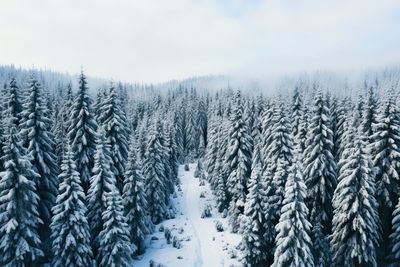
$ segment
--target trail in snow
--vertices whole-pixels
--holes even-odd
[[[194,177],[195,164],[190,164],[190,171],[184,171],[183,166],[179,167],[179,177],[181,181],[181,191],[177,191],[177,197],[172,199],[177,210],[176,218],[165,221],[156,227],[155,233],[149,236],[146,241],[148,246],[146,253],[133,262],[133,267],[148,267],[150,260],[168,267],[206,267],[241,266],[236,258],[231,258],[228,251],[235,251],[235,248],[240,241],[240,235],[229,233],[227,221],[221,218],[215,207],[215,201],[207,183],[203,186],[199,186],[199,179]],[[172,230],[172,234],[182,241],[182,248],[178,249],[167,243],[164,237],[164,232],[158,231],[161,225]],[[204,208],[209,203],[213,208],[211,218],[200,218]],[[215,225],[216,220],[222,222],[225,228],[225,232],[217,232]],[[205,193],[206,198],[200,198],[201,191]]]

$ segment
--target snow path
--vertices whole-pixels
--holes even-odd
[[[213,218],[201,218],[202,210],[200,199],[200,194],[202,190],[199,187],[199,179],[194,178],[194,173],[195,165],[192,165],[189,172],[185,172],[181,181],[186,194],[185,198],[186,200],[185,205],[186,209],[186,213],[190,221],[194,228],[194,233],[201,233],[195,237],[197,237],[201,251],[201,255],[205,255],[202,259],[202,263],[198,266],[223,266],[223,257],[220,257],[222,250],[218,243],[212,241],[216,234],[214,220]],[[222,261],[222,265],[219,261]]]
[[[172,198],[177,211],[175,219],[166,220],[156,227],[155,233],[149,236],[146,241],[148,249],[145,254],[141,256],[133,262],[133,267],[149,267],[150,259],[165,267],[208,267],[241,266],[237,259],[232,259],[228,254],[228,250],[235,251],[235,247],[240,241],[240,235],[229,233],[226,219],[222,219],[215,207],[215,200],[207,183],[203,186],[199,186],[199,179],[194,177],[195,164],[190,164],[190,170],[185,172],[182,165],[179,169],[179,177],[181,181],[181,191],[177,190],[177,194],[176,198]],[[158,231],[161,225],[167,228],[171,229],[172,234],[180,239],[182,243],[182,248],[178,249],[167,243],[164,237],[164,232]],[[211,218],[200,218],[204,208],[209,203],[213,208]],[[218,219],[224,226],[225,232],[217,232],[214,224]],[[201,191],[205,193],[206,198],[200,198]]]

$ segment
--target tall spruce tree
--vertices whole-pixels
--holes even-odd
[[[134,140],[132,137],[130,145],[128,159],[124,181],[123,195],[122,196],[124,208],[124,214],[126,218],[129,229],[131,243],[136,245],[137,249],[136,252],[139,254],[143,254],[145,249],[144,242],[145,235],[150,233],[152,225],[147,210],[147,202],[144,187],[144,180],[137,157],[138,151]]]
[[[39,234],[43,243],[43,248],[47,258],[50,254],[51,247],[50,232],[49,226],[52,218],[51,210],[55,202],[57,193],[58,183],[57,175],[58,173],[57,158],[54,153],[54,142],[52,133],[50,131],[50,119],[41,85],[37,81],[33,75],[29,81],[28,96],[24,104],[20,126],[20,133],[35,172],[40,175],[34,179],[39,200],[39,213],[43,223],[39,229]]]
[[[275,226],[279,221],[280,214],[285,192],[285,185],[288,178],[293,160],[293,145],[292,141],[291,128],[285,113],[285,109],[282,102],[280,104],[276,104],[274,109],[272,123],[270,130],[269,136],[266,140],[266,146],[262,147],[262,152],[259,154],[264,156],[264,161],[266,165],[263,176],[265,194],[264,203],[265,215],[266,219],[264,223],[265,230],[264,235],[264,239],[268,248],[267,250],[269,254],[268,257],[269,262],[272,261],[273,255],[272,249],[274,245],[276,233]]]
[[[327,240],[317,240],[317,238],[324,238],[329,235],[331,230],[332,210],[331,200],[337,183],[336,164],[332,153],[333,145],[333,134],[330,126],[330,111],[320,90],[315,96],[313,113],[309,128],[309,133],[306,144],[306,149],[304,153],[304,176],[308,191],[308,197],[306,202],[310,212],[310,222],[313,226],[313,233],[312,237],[314,245],[314,257],[315,261],[325,266],[329,265],[329,262],[322,263],[320,259],[326,259],[330,256],[324,255],[330,252],[325,250],[327,246],[318,247],[318,244],[323,244]],[[317,230],[323,231],[320,234]],[[316,228],[319,224],[321,227]]]
[[[168,216],[168,211],[166,202],[168,191],[166,184],[165,169],[164,162],[162,158],[164,155],[164,149],[159,138],[162,133],[158,132],[160,128],[156,126],[159,123],[157,118],[157,120],[151,128],[148,136],[147,147],[145,154],[143,165],[143,173],[145,180],[145,192],[147,196],[148,209],[152,222],[156,224],[160,222]]]
[[[81,178],[82,186],[85,192],[88,191],[90,184],[91,171],[94,165],[94,157],[96,146],[96,134],[97,126],[92,109],[92,101],[88,93],[88,90],[86,78],[82,71],[79,78],[79,86],[77,94],[74,101],[70,115],[68,134],[68,138],[74,152],[77,166],[77,170],[80,174]]]
[[[285,186],[285,194],[279,222],[276,226],[277,235],[276,238],[276,249],[274,255],[273,267],[295,267],[299,266],[306,267],[313,267],[314,263],[312,251],[312,242],[310,236],[311,225],[308,219],[308,209],[305,203],[306,193],[306,187],[301,173],[301,169],[297,161],[292,167]]]
[[[129,135],[126,115],[124,109],[122,109],[120,100],[117,93],[117,90],[112,86],[108,95],[107,99],[104,101],[100,118],[100,122],[104,128],[106,134],[106,138],[110,141],[111,149],[112,168],[117,181],[117,186],[121,193],[123,186],[123,178],[125,171],[125,165],[127,160],[128,154],[128,137]]]
[[[265,215],[263,210],[264,206],[264,202],[262,180],[262,170],[259,162],[253,169],[249,182],[249,192],[246,198],[245,210],[244,211],[245,219],[244,217],[243,236],[242,243],[244,247],[244,258],[247,266],[266,266],[267,262],[265,250],[266,247],[264,243],[264,231]]]
[[[399,200],[393,212],[392,227],[392,232],[390,236],[390,250],[391,248],[390,254],[388,258],[390,263],[389,267],[395,267],[400,265],[400,202]]]
[[[231,116],[230,115],[228,134],[228,145],[225,163],[227,176],[227,184],[230,200],[229,212],[231,216],[231,224],[233,233],[239,231],[239,217],[244,211],[244,207],[246,200],[246,194],[248,193],[247,184],[251,171],[251,152],[252,142],[248,127],[243,118],[243,108],[242,99],[240,91],[237,91],[234,97],[234,104]]]
[[[35,171],[27,155],[26,149],[22,146],[18,135],[14,125],[10,124],[10,133],[7,137],[7,141],[4,149],[5,153],[2,159],[4,163],[4,171],[0,172],[0,265],[5,266],[16,267],[31,266],[38,263],[38,259],[44,255],[42,249],[42,244],[38,233],[39,227],[43,222],[39,215],[39,197],[36,192],[36,180],[40,176]]]
[[[339,182],[333,197],[333,202],[334,214],[332,223],[333,225],[333,231],[331,239],[331,246],[333,262],[334,266],[377,266],[376,249],[377,251],[380,235],[380,225],[378,213],[378,205],[374,196],[375,192],[374,172],[372,166],[366,142],[362,136],[363,132],[359,132],[359,137],[348,144],[345,150],[345,157],[341,159],[340,168]]]
[[[106,209],[102,213],[103,228],[102,229],[98,236],[100,245],[99,252],[96,258],[97,260],[98,267],[127,267],[132,265],[132,256],[136,248],[129,240],[129,233],[128,226],[123,215],[123,206],[121,196],[116,186],[115,185],[111,191],[105,193]]]
[[[22,105],[20,88],[18,87],[16,79],[13,76],[10,81],[8,90],[5,96],[5,97],[4,117],[7,117],[11,119],[13,124],[18,128],[21,120],[22,111],[23,107]]]
[[[106,193],[112,191],[116,185],[116,180],[111,168],[111,164],[110,147],[105,137],[105,133],[102,127],[99,127],[97,134],[96,148],[96,152],[94,157],[95,161],[93,169],[93,174],[90,180],[90,186],[87,197],[88,216],[88,220],[91,232],[91,240],[92,250],[95,257],[97,256],[99,247],[99,232],[103,229],[104,223],[102,219],[102,213],[107,209],[106,197]]]
[[[400,195],[400,162],[400,120],[397,107],[395,101],[394,92],[390,91],[386,96],[382,104],[377,117],[377,123],[373,125],[374,134],[370,137],[372,142],[371,146],[372,160],[376,175],[375,179],[376,183],[376,191],[375,196],[378,202],[379,210],[383,233],[381,246],[382,258],[390,252],[388,246],[389,242],[388,238],[390,233],[392,214],[395,204]]]
[[[59,176],[60,182],[56,204],[53,208],[53,216],[51,226],[52,234],[54,259],[51,265],[58,267],[69,266],[73,267],[86,266],[93,266],[92,252],[90,244],[90,231],[87,219],[87,210],[85,202],[85,195],[82,188],[79,174],[76,170],[73,153],[69,147],[61,165],[61,173]]]

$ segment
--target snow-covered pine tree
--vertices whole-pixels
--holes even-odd
[[[346,120],[348,119],[349,115],[348,108],[349,110],[348,103],[348,99],[344,99],[342,100],[337,102],[336,105],[336,122],[334,126],[333,133],[333,154],[336,162],[339,162],[342,153],[346,144],[345,144],[343,136],[345,134],[346,126]]]
[[[91,171],[94,165],[94,157],[96,146],[96,136],[97,124],[95,120],[94,115],[91,109],[92,101],[88,93],[86,77],[82,71],[79,78],[79,86],[77,94],[74,101],[70,115],[68,134],[68,138],[74,152],[77,170],[80,174],[83,189],[86,193],[89,189],[90,183]]]
[[[218,140],[219,136],[219,128],[220,121],[217,116],[213,115],[209,120],[208,141],[205,158],[205,166],[208,173],[210,177],[214,174],[215,166],[219,149],[219,144]]]
[[[360,131],[353,142],[348,144],[345,150],[344,156],[341,160],[340,165],[340,174],[338,180],[339,182],[333,197],[333,202],[334,214],[332,224],[331,248],[333,261],[334,266],[347,266],[351,267],[364,266],[377,266],[376,249],[377,251],[380,235],[380,226],[378,212],[378,205],[374,196],[375,192],[374,172],[372,166],[369,153],[366,142],[362,136],[363,132]],[[352,121],[358,121],[358,114],[356,114],[357,118]]]
[[[132,265],[131,261],[136,248],[129,240],[129,233],[128,226],[123,215],[123,206],[121,196],[116,186],[114,186],[111,191],[105,193],[106,209],[102,213],[103,227],[98,237],[100,246],[99,248],[99,252],[96,257],[98,267],[127,267]]]
[[[68,84],[66,93],[65,98],[57,115],[55,123],[52,131],[54,135],[55,143],[55,152],[57,156],[59,164],[57,165],[61,165],[62,159],[66,152],[66,147],[69,142],[68,136],[68,132],[70,120],[70,114],[72,109],[73,101],[72,85]]]
[[[240,91],[237,91],[234,97],[234,103],[232,113],[229,120],[228,139],[227,153],[226,156],[225,163],[227,178],[227,186],[229,194],[230,202],[229,210],[231,226],[233,232],[237,232],[239,229],[239,217],[244,211],[244,207],[246,200],[246,194],[248,193],[247,184],[251,171],[251,154],[252,140],[247,126],[242,115],[243,113],[243,106]]]
[[[393,213],[392,226],[392,232],[390,236],[390,250],[391,248],[390,254],[388,258],[390,265],[388,266],[393,267],[400,266],[400,200],[399,200],[395,208]]]
[[[301,121],[302,116],[303,104],[302,96],[300,92],[300,90],[298,86],[296,86],[293,94],[291,108],[291,124],[293,129],[292,134],[293,132],[293,136],[297,136],[299,134]]]
[[[12,77],[9,84],[8,90],[5,96],[4,101],[5,108],[3,117],[8,117],[12,119],[11,123],[17,127],[18,129],[21,118],[21,114],[23,107],[22,107],[20,90],[14,77]]]
[[[273,257],[273,249],[276,235],[275,226],[279,221],[279,219],[285,192],[285,185],[290,172],[293,159],[293,145],[292,141],[293,137],[291,133],[291,127],[286,116],[285,108],[282,102],[275,105],[273,116],[272,124],[269,137],[265,143],[270,145],[261,148],[262,152],[259,154],[263,155],[266,167],[263,173],[263,184],[265,192],[264,205],[264,209],[266,220],[264,223],[264,239],[267,246],[267,250],[270,254],[267,258],[271,261]]]
[[[87,219],[87,210],[85,202],[85,195],[82,188],[79,174],[76,170],[73,153],[68,146],[61,167],[61,173],[59,176],[60,183],[56,203],[53,209],[53,216],[51,226],[54,259],[51,266],[61,267],[68,266],[93,266],[92,252],[90,242],[90,231]]]
[[[123,184],[123,178],[125,171],[125,164],[127,160],[128,154],[128,139],[129,135],[128,130],[127,120],[125,112],[121,106],[120,100],[117,94],[117,91],[114,86],[111,86],[110,91],[106,100],[104,101],[102,111],[100,118],[100,122],[104,128],[106,134],[106,138],[110,141],[111,149],[112,169],[117,181],[117,186],[121,193],[122,192]]]
[[[367,99],[365,103],[361,125],[364,133],[367,138],[369,143],[373,143],[372,137],[374,133],[374,129],[372,126],[377,124],[377,108],[378,110],[377,104],[378,106],[376,94],[373,87],[370,87],[368,91]]]
[[[306,187],[304,182],[299,164],[295,162],[292,167],[285,186],[285,194],[279,222],[276,226],[276,230],[277,234],[276,239],[276,249],[274,255],[273,267],[313,267],[314,263],[312,251],[312,242],[310,236],[311,225],[308,219],[308,209],[305,204],[306,192]]]
[[[263,169],[263,173],[265,172],[267,165],[266,160],[267,158],[265,154],[264,156],[264,151],[268,151],[268,148],[270,144],[270,139],[273,122],[274,108],[275,103],[267,103],[267,104],[262,114],[262,119],[261,128],[262,126],[261,135],[261,164]]]
[[[0,265],[14,267],[27,266],[31,266],[38,263],[39,257],[43,256],[42,245],[38,232],[39,226],[43,223],[39,215],[39,198],[36,192],[36,185],[35,180],[39,178],[39,174],[36,173],[27,155],[26,149],[22,146],[15,128],[12,124],[8,124],[10,133],[7,137],[7,141],[4,148],[5,154],[2,158],[4,165],[4,171],[0,172]]]
[[[178,177],[178,167],[179,169],[178,155],[177,146],[175,140],[175,136],[176,130],[172,122],[168,122],[165,133],[166,135],[166,142],[168,153],[168,164],[170,168],[170,179],[173,184],[176,184]],[[174,189],[174,187],[172,191],[173,193]]]
[[[149,217],[147,209],[147,202],[143,184],[144,184],[144,180],[137,157],[138,151],[135,141],[132,136],[131,139],[124,181],[123,195],[122,196],[124,208],[124,214],[126,218],[129,229],[131,243],[137,247],[136,253],[140,254],[144,253],[145,248],[144,243],[144,239],[145,235],[150,233],[152,229],[152,224]]]
[[[297,152],[299,153],[299,157],[302,158],[303,155],[306,148],[306,142],[308,134],[309,118],[309,109],[305,105],[302,110],[301,115],[302,115],[300,119],[298,135],[294,136],[295,143],[297,146]]]
[[[307,203],[310,213],[310,221],[313,226],[314,260],[321,263],[320,252],[324,250],[316,245],[325,242],[314,238],[318,237],[323,237],[329,235],[331,230],[332,210],[331,202],[337,182],[336,171],[336,164],[332,153],[333,145],[333,134],[330,126],[330,116],[328,107],[321,91],[315,95],[313,114],[309,127],[309,132],[306,144],[306,149],[304,153],[304,177],[308,191],[306,204]],[[315,228],[320,222],[322,234],[315,232]],[[323,266],[330,264],[325,262]],[[324,256],[323,258],[329,258]]]
[[[263,209],[264,207],[264,191],[262,183],[262,171],[260,163],[259,161],[252,170],[252,171],[248,186],[249,192],[246,198],[246,202],[244,210],[244,215],[243,236],[242,243],[244,250],[244,258],[246,266],[267,266],[267,253],[265,253],[264,234],[265,214]]]
[[[375,196],[379,206],[379,212],[383,233],[381,245],[382,256],[388,255],[389,251],[388,245],[389,243],[388,237],[389,237],[394,206],[400,195],[400,163],[400,120],[397,106],[395,102],[395,96],[393,91],[390,91],[385,97],[377,116],[377,123],[372,125],[374,133],[371,137],[372,142],[371,147],[372,159],[375,172],[376,191]]]
[[[58,174],[57,158],[54,153],[54,142],[52,133],[50,131],[50,121],[45,99],[43,93],[42,88],[33,75],[29,81],[28,96],[24,104],[20,126],[20,134],[21,136],[34,170],[39,176],[35,177],[36,191],[39,197],[39,213],[43,223],[39,228],[39,234],[43,243],[43,250],[48,257],[51,249],[50,230],[49,226],[52,216],[51,211],[56,199],[58,184],[57,174]]]
[[[93,174],[90,180],[90,187],[87,196],[88,220],[91,233],[91,245],[94,256],[96,257],[99,247],[99,234],[103,227],[104,223],[102,219],[102,214],[106,209],[106,199],[105,194],[112,191],[116,185],[115,177],[111,169],[111,165],[110,146],[106,140],[104,131],[102,127],[99,127],[97,132],[96,149],[94,158],[95,162],[94,163]]]
[[[162,158],[164,155],[164,149],[160,141],[160,136],[162,133],[158,132],[159,127],[157,127],[158,119],[150,129],[148,136],[147,147],[144,158],[143,165],[143,173],[145,180],[145,192],[147,196],[148,209],[152,222],[156,224],[160,222],[167,217],[168,213],[166,202],[168,191],[168,189],[165,183],[166,179],[164,162]]]
[[[185,154],[188,156],[188,160],[191,161],[197,158],[199,135],[199,126],[197,125],[198,121],[196,108],[195,104],[197,103],[195,102],[190,101],[189,104],[188,112],[186,118],[187,119],[186,126],[186,150]],[[195,101],[195,99],[192,100]]]

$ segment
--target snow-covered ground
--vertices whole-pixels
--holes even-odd
[[[217,212],[214,199],[207,182],[201,186],[199,179],[194,177],[195,164],[190,164],[190,171],[184,171],[183,165],[179,168],[179,177],[181,181],[181,190],[177,192],[177,196],[173,199],[177,212],[175,219],[167,220],[156,226],[155,233],[149,236],[146,241],[148,247],[146,253],[134,261],[133,267],[149,267],[150,260],[167,267],[200,267],[241,266],[237,257],[231,257],[238,254],[235,247],[240,243],[241,236],[229,232],[228,222]],[[182,247],[178,249],[171,244],[167,244],[164,234],[167,228],[171,230],[172,235],[181,241]],[[209,203],[212,208],[212,216],[209,218],[201,218],[204,207]],[[224,232],[218,232],[215,226],[216,221],[220,221],[224,228]],[[199,198],[202,191],[206,198]],[[159,231],[161,225],[164,227],[164,231]]]

